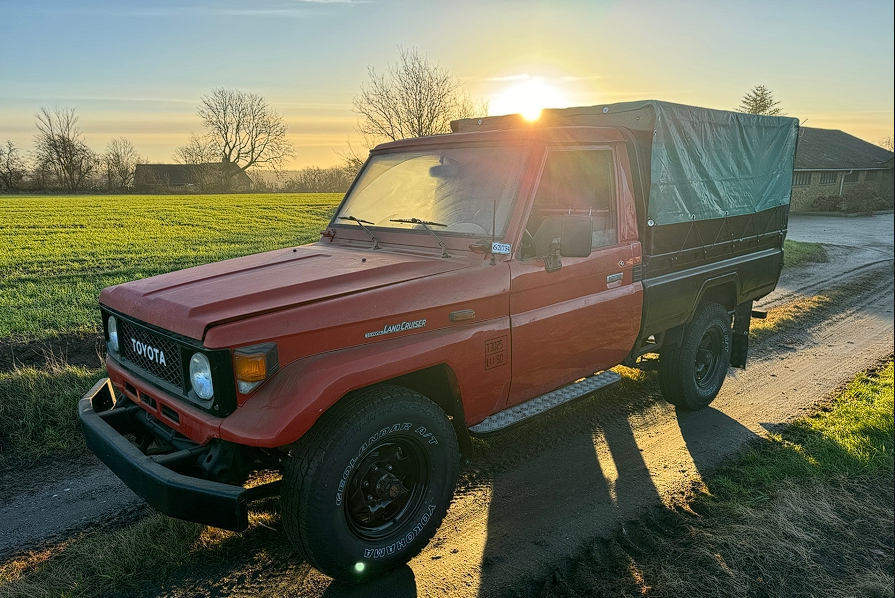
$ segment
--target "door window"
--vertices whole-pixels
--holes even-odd
[[[615,193],[614,160],[612,151],[607,149],[582,149],[549,151],[543,169],[526,229],[533,240],[533,254],[525,257],[543,257],[546,248],[539,246],[538,240],[552,238],[556,230],[561,230],[561,217],[568,214],[590,216],[593,222],[592,248],[614,245],[618,242],[615,209]]]

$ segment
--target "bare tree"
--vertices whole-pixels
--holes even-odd
[[[132,143],[123,137],[114,139],[109,143],[105,152],[101,157],[103,174],[106,178],[109,189],[122,189],[133,185],[136,164],[147,162],[137,152]]]
[[[243,171],[253,167],[267,168],[277,171],[294,152],[292,145],[286,138],[287,127],[280,115],[269,106],[265,99],[258,95],[233,89],[218,88],[202,98],[198,113],[207,132],[200,142],[209,144],[220,162],[235,164]]]
[[[348,150],[336,153],[342,158],[342,170],[352,182],[366,161],[366,155],[356,149],[348,140]],[[372,142],[370,146],[374,145]]]
[[[35,137],[37,168],[50,172],[58,185],[69,192],[80,189],[97,168],[98,162],[96,154],[83,141],[81,132],[77,124],[78,119],[74,109],[56,107],[51,110],[43,106],[37,116],[37,125],[38,132]]]
[[[469,117],[486,112],[486,107],[480,102],[473,102],[461,86],[461,82],[446,69],[430,62],[415,49],[407,50],[399,47],[399,61],[387,67],[386,73],[379,75],[372,66],[367,68],[370,80],[352,100],[354,111],[359,118],[357,129],[370,143],[380,139],[396,140],[410,137],[425,136],[450,132],[450,120]]]
[[[187,145],[178,147],[175,151],[174,156],[174,160],[179,163],[195,165],[221,161],[221,155],[217,153],[217,150],[207,136],[201,135],[191,134],[190,138]]]
[[[7,192],[17,190],[26,173],[27,169],[24,161],[18,149],[11,140],[7,140],[5,146],[0,146],[0,192]]]
[[[779,102],[774,100],[772,92],[763,85],[758,85],[745,94],[737,111],[745,113],[754,114],[776,116],[782,116],[786,114],[778,106]]]
[[[881,147],[891,152],[894,151],[893,148],[895,145],[893,145],[893,136],[889,136],[879,140],[876,144]]]
[[[349,173],[342,167],[337,166],[329,168],[310,167],[298,171],[284,183],[283,188],[289,192],[304,193],[345,193],[354,179],[354,173]]]

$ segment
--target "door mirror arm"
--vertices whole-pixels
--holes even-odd
[[[554,238],[549,246],[548,255],[544,257],[545,269],[548,272],[553,272],[561,269],[562,265],[560,257],[561,253],[561,238]]]

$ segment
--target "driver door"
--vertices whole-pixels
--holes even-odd
[[[507,407],[520,403],[580,378],[618,364],[630,351],[639,328],[641,306],[640,296],[631,279],[637,240],[619,242],[619,227],[616,161],[612,147],[551,148],[545,159],[527,226],[528,232],[527,254],[511,261],[510,306],[512,362],[512,380]],[[557,225],[564,214],[590,217],[593,223],[592,253],[589,257],[561,258],[562,266],[558,271],[546,272],[544,257],[556,235]]]

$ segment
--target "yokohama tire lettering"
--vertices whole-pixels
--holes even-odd
[[[401,550],[415,539],[430,520],[435,510],[435,505],[428,505],[427,510],[422,516],[418,523],[402,538],[391,544],[380,548],[370,549],[365,549],[364,554],[364,558],[369,559],[376,559],[391,555]]]

